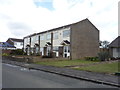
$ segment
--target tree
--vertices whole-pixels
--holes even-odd
[[[103,61],[110,59],[109,58],[109,51],[108,53],[109,42],[105,40],[106,41],[100,41],[100,46],[101,46],[103,51],[102,51],[99,53],[98,54],[100,60]]]
[[[100,41],[100,46],[103,46],[101,47],[107,49],[109,46],[109,42],[105,40],[106,41]]]

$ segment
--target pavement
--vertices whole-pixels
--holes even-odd
[[[69,77],[78,79],[83,80],[94,82],[96,83],[109,85],[113,86],[120,87],[120,81],[119,83],[120,76],[111,75],[107,74],[100,73],[90,72],[85,71],[73,70],[74,69],[60,67],[48,66],[34,64],[30,64],[23,62],[19,62],[7,60],[3,60],[2,62],[5,63],[16,65],[30,69],[33,69],[47,72],[61,75]]]

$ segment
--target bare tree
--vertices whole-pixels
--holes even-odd
[[[105,40],[106,41],[100,41],[100,46],[102,46],[102,48],[106,48],[106,50],[109,46],[109,42]]]
[[[103,49],[101,50],[104,50],[99,53],[98,54],[100,60],[104,61],[109,59],[109,54],[108,50],[107,50],[109,46],[109,42],[105,40],[106,41],[100,41],[100,45]]]

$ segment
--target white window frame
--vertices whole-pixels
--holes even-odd
[[[49,40],[51,39],[51,33],[49,33],[46,35],[46,39]]]
[[[63,37],[69,37],[70,35],[70,30],[64,30],[63,33]]]
[[[44,35],[40,35],[40,39],[41,41],[45,39]]]
[[[58,39],[59,38],[58,33],[59,32],[55,32],[54,34],[53,32],[53,39]]]

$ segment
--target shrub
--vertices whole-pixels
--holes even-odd
[[[23,50],[19,49],[15,50],[12,50],[10,54],[15,55],[24,55],[24,54]]]
[[[52,58],[52,56],[42,56],[42,58]]]
[[[23,55],[27,55],[27,53],[25,52],[23,52]]]
[[[102,52],[98,53],[98,56],[101,61],[104,61],[109,59],[110,57],[108,52]]]
[[[2,53],[2,56],[8,56],[10,55],[6,53]]]
[[[94,61],[100,60],[97,58],[99,57],[85,57],[85,60]]]
[[[115,57],[117,58],[114,57],[109,58],[112,60],[120,60],[120,57]]]

